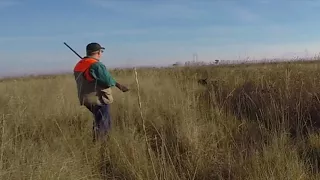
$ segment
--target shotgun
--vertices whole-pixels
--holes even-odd
[[[72,51],[81,59],[83,58],[74,50],[65,42],[64,41],[64,45],[65,45]]]

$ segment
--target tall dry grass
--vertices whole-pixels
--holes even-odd
[[[132,91],[124,93],[114,88],[115,101],[112,107],[112,130],[107,144],[93,144],[92,139],[92,115],[84,108],[79,106],[76,94],[75,83],[72,76],[57,76],[46,78],[29,78],[5,81],[0,84],[1,119],[0,132],[0,179],[156,179],[246,179],[250,180],[263,179],[319,179],[318,162],[320,155],[320,136],[318,132],[318,95],[320,88],[318,64],[283,64],[277,65],[215,67],[181,67],[166,69],[137,69],[139,93],[136,78],[133,70],[117,70],[111,72],[118,81],[127,85]],[[209,77],[207,85],[197,84],[198,79]],[[217,82],[210,83],[210,79]]]

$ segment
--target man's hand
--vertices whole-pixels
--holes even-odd
[[[122,85],[118,83],[116,83],[116,87],[122,91],[122,92],[126,92],[130,90],[125,86]]]
[[[127,87],[122,85],[122,88],[120,89],[122,92],[126,92],[130,90],[127,88]]]

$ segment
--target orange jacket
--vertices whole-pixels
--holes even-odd
[[[91,81],[95,80],[91,77],[89,70],[91,65],[96,63],[99,61],[93,58],[86,57],[86,58],[81,59],[76,65],[74,68],[74,72],[83,73],[86,80]]]

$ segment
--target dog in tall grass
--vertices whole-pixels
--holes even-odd
[[[272,83],[262,82],[259,83],[251,81],[246,81],[238,85],[231,85],[225,82],[217,80],[209,80],[208,78],[198,79],[198,84],[206,87],[206,95],[204,98],[209,99],[214,106],[221,109],[226,113],[230,113],[240,120],[246,119],[247,120],[262,124],[267,129],[274,131],[282,131],[284,130],[288,132],[294,137],[296,137],[300,135],[305,136],[311,131],[316,131],[320,129],[320,103],[319,99],[320,95],[301,90],[299,91],[287,89],[284,86],[278,85],[276,89]],[[283,94],[291,94],[287,96],[283,96]]]

